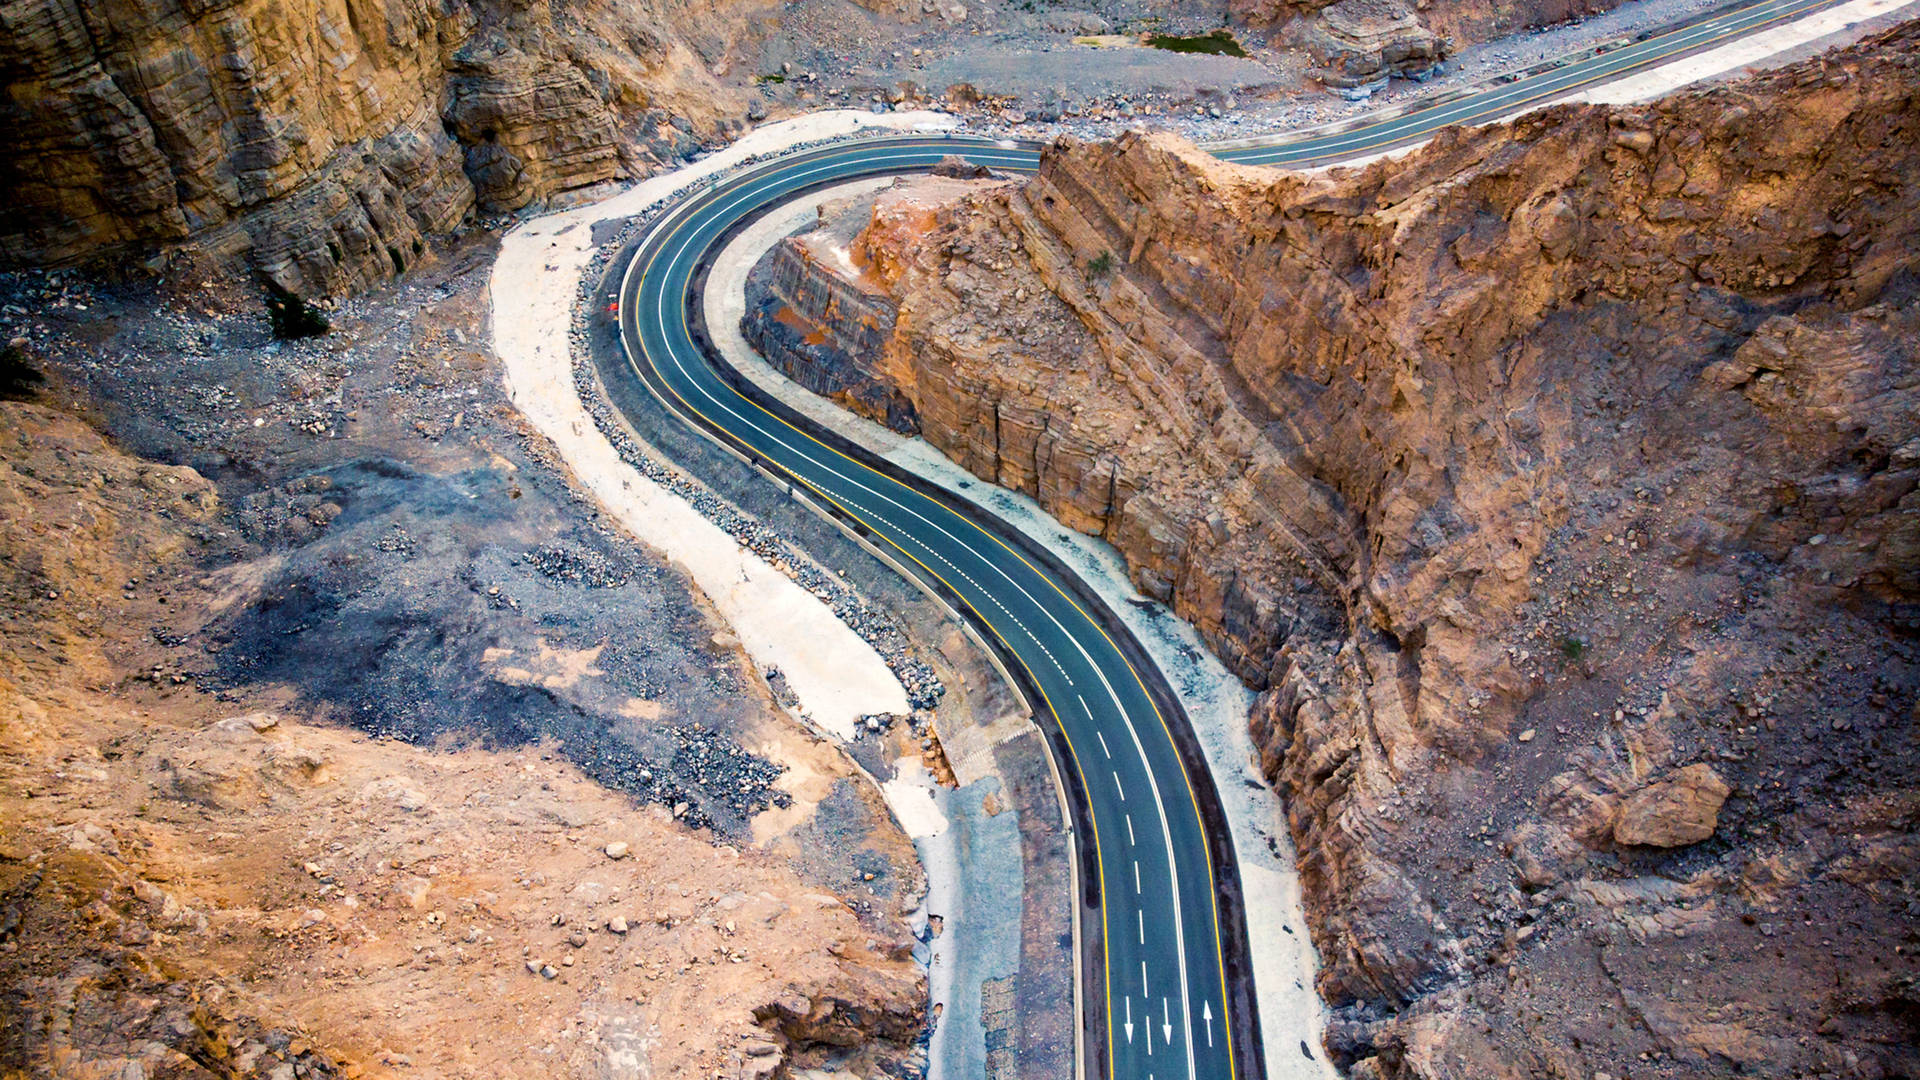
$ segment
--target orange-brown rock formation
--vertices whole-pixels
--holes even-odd
[[[421,253],[425,236],[454,228],[472,210],[493,214],[613,178],[641,174],[738,125],[750,104],[742,88],[718,80],[689,41],[710,55],[725,56],[729,38],[750,29],[753,4],[557,4],[544,0],[218,0],[213,3],[22,0],[0,17],[0,183],[11,196],[0,214],[0,263],[47,264],[110,256],[148,257],[189,244],[222,260],[241,258],[267,277],[303,295],[355,291],[398,274]]]
[[[874,229],[900,310],[889,351],[929,440],[975,474],[1031,494],[1066,523],[1114,542],[1142,591],[1169,602],[1260,695],[1252,722],[1267,770],[1285,795],[1335,1025],[1329,1048],[1365,1077],[1913,1075],[1915,1069],[1916,688],[1920,667],[1911,634],[1920,598],[1920,307],[1920,23],[1857,46],[1738,84],[1631,108],[1559,107],[1480,132],[1449,131],[1407,158],[1313,176],[1223,164],[1165,136],[1055,145],[1030,183],[981,183],[924,230]]]

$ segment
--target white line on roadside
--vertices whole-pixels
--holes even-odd
[[[1174,916],[1174,933],[1184,1013],[1188,996],[1183,907],[1175,854],[1172,847],[1171,831],[1154,774],[1129,713],[1100,665],[1095,662],[1077,636],[1068,632],[1051,610],[1041,603],[994,559],[988,559],[944,527],[914,509],[850,476],[763,426],[718,398],[689,369],[667,328],[673,325],[667,317],[667,290],[661,290],[655,308],[656,321],[666,353],[687,383],[716,408],[725,412],[741,424],[812,465],[817,469],[915,518],[985,564],[1022,595],[1074,646],[1106,690],[1127,728],[1146,773],[1161,823],[1169,864],[1170,890]],[[761,184],[745,183],[728,195],[727,211],[759,196],[756,186],[771,189],[795,186],[796,179],[832,169],[835,165],[829,164],[776,178],[774,182]],[[1060,665],[1036,635],[988,590],[980,589],[981,593],[1003,611],[1053,662],[1057,669]],[[702,229],[691,229],[667,261],[667,271],[670,277],[685,258]],[[922,540],[895,525],[900,536],[911,540],[937,560],[951,567],[952,563]],[[683,218],[690,210],[676,213],[656,227],[656,233]],[[1194,1065],[1189,1039],[1188,1060],[1189,1075],[1193,1075]],[[680,337],[689,340],[681,310]],[[629,292],[630,281],[623,281],[622,294]],[[629,362],[637,367],[637,362],[630,354]],[[1062,669],[1061,676],[1071,682]],[[714,211],[715,217],[726,211]],[[635,267],[629,264],[629,276]],[[941,506],[951,515],[952,509]]]

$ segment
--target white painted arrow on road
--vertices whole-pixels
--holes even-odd
[[[1131,998],[1123,998],[1126,1008],[1126,1017],[1124,1027],[1127,1040],[1130,1045],[1133,1032],[1133,1025],[1131,1021]]]
[[[1211,1030],[1211,1022],[1210,1003],[1203,1001],[1203,1019],[1206,1025],[1207,1043],[1210,1048],[1213,1046],[1213,1038]]]
[[[1163,1031],[1164,1041],[1170,1045],[1172,1028],[1170,1021],[1170,1012],[1169,999],[1163,996]]]

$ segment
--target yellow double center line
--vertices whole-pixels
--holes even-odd
[[[1442,126],[1474,123],[1522,111],[1542,101],[1600,82],[1616,79],[1696,47],[1714,44],[1723,38],[1742,36],[1832,5],[1836,0],[1787,7],[1769,18],[1728,30],[1725,34],[1681,41],[1696,36],[1701,25],[1678,28],[1631,47],[1652,46],[1665,41],[1675,46],[1667,49],[1650,48],[1646,54],[1619,68],[1606,67],[1590,76],[1474,110],[1469,99],[1435,105],[1374,125],[1376,134],[1351,141],[1328,134],[1324,146],[1316,146],[1314,137],[1272,146],[1237,148],[1219,153],[1225,160],[1284,159],[1294,157],[1288,150],[1297,149],[1305,161],[1330,153],[1352,156],[1422,138]],[[1189,770],[1165,715],[1140,672],[1106,630],[1051,576],[972,517],[937,498],[904,486],[873,467],[827,443],[730,386],[728,391],[771,421],[888,485],[924,497],[993,543],[1044,582],[1094,630],[1120,660],[1147,701],[1171,747],[1202,837],[1208,836],[1207,826]],[[774,459],[756,454],[841,514],[880,539],[947,589],[1025,670],[1032,685],[1039,692],[1065,745],[1084,790],[1089,779],[1067,727],[1038,675],[991,616],[970,601],[947,578],[846,502]],[[648,240],[655,248],[642,272],[622,299],[622,341],[627,341],[628,320],[636,318],[631,308],[654,271],[658,258],[698,220],[698,204],[674,223],[673,230]],[[1105,1006],[1109,1063],[1113,1062],[1113,996],[1105,879],[1097,816],[1089,813],[1097,870],[1101,883],[1102,956],[1105,981]],[[1227,991],[1217,898],[1209,907],[1230,1076],[1238,1078],[1238,1061],[1234,1052],[1230,997]],[[670,393],[680,409],[694,416],[711,431],[725,433],[751,453],[752,447],[682,396],[641,340],[636,323],[632,338],[653,368],[658,383]],[[739,178],[703,197],[716,203],[722,195],[793,168],[796,162],[788,162]],[[864,159],[871,148],[855,147],[843,152],[809,156],[805,162]],[[1219,896],[1211,843],[1203,843],[1210,893]],[[1761,2],[1715,18],[1737,22],[1744,16],[1773,5]],[[1434,117],[1422,124],[1422,115],[1431,117],[1462,105],[1470,107],[1464,115],[1442,121]],[[629,349],[628,361],[642,381],[652,387]],[[909,149],[904,139],[882,149]],[[1552,74],[1544,73],[1535,77],[1545,82],[1554,81]],[[1191,1041],[1191,1016],[1186,1018],[1189,1045]],[[1490,89],[1481,93],[1496,97],[1500,91]],[[1169,888],[1178,890],[1178,881],[1169,881]],[[943,144],[931,141],[924,146],[935,147]],[[1151,772],[1151,765],[1143,759],[1143,766]],[[675,258],[686,253],[683,245]]]
[[[1153,711],[1180,768],[1181,776],[1202,838],[1209,832],[1191,777],[1167,719],[1140,672],[1110,635],[1055,579],[968,515],[945,503],[910,488],[800,428],[730,386],[732,394],[775,423],[890,486],[927,498],[1007,553],[1042,580],[1096,632],[1125,667]],[[1024,658],[990,615],[966,599],[964,594],[946,578],[849,505],[791,469],[763,455],[758,456],[881,539],[944,586],[999,640],[1003,648],[1026,670],[1030,681],[1041,696],[1072,757],[1074,769],[1085,788],[1088,776],[1064,722],[1033,667]],[[1231,1005],[1224,969],[1224,944],[1221,939],[1218,901],[1208,904],[1222,1009],[1222,1022],[1231,1077],[1238,1078],[1238,1064],[1234,1049]],[[649,241],[656,247],[634,285],[632,299],[637,299],[660,257],[673,247],[673,242],[698,221],[698,205],[677,220],[673,230]],[[693,414],[712,430],[731,434],[726,426],[718,422],[678,392],[654,356],[641,346],[659,381],[686,412]],[[1110,935],[1107,904],[1103,898],[1101,906],[1105,1009],[1108,1047],[1113,1045],[1112,981],[1110,951],[1104,942]],[[702,198],[717,203],[721,197],[741,187],[769,178],[762,174],[749,174],[711,192]],[[1097,868],[1104,898],[1106,880],[1096,815],[1090,814]],[[1210,843],[1203,843],[1209,894],[1217,899],[1219,892]],[[847,160],[857,160],[865,154],[857,146],[844,153]],[[622,321],[635,317],[628,304],[623,296]],[[769,174],[793,167],[794,163],[769,167]],[[643,381],[647,381],[629,352],[629,362]],[[1168,888],[1178,890],[1179,882],[1170,879]],[[752,446],[735,437],[742,447],[752,452]],[[674,258],[685,257],[684,244]],[[1143,767],[1151,771],[1151,764],[1143,759]],[[907,148],[897,141],[891,147]],[[822,159],[808,158],[808,165]]]

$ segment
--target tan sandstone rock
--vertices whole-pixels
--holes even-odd
[[[1720,810],[1731,790],[1710,765],[1696,764],[1679,770],[1667,778],[1646,787],[1628,797],[1621,806],[1619,817],[1613,828],[1614,839],[1621,844],[1678,847],[1703,841],[1713,834]]]
[[[1397,0],[1336,0],[1309,20],[1302,36],[1316,64],[1315,74],[1325,85],[1344,88],[1355,87],[1395,75],[1426,78],[1447,55],[1448,46],[1425,26],[1416,11]]]
[[[28,0],[1,17],[0,183],[11,196],[0,226],[0,264],[59,264],[112,255],[147,257],[186,246],[222,262],[240,262],[302,296],[351,292],[394,277],[421,257],[426,237],[455,228],[469,213],[514,210],[551,195],[646,171],[739,122],[747,107],[743,91],[722,87],[680,41],[685,33],[705,34],[718,5],[578,4],[557,21],[553,3],[482,0],[214,0],[210,3]]]

